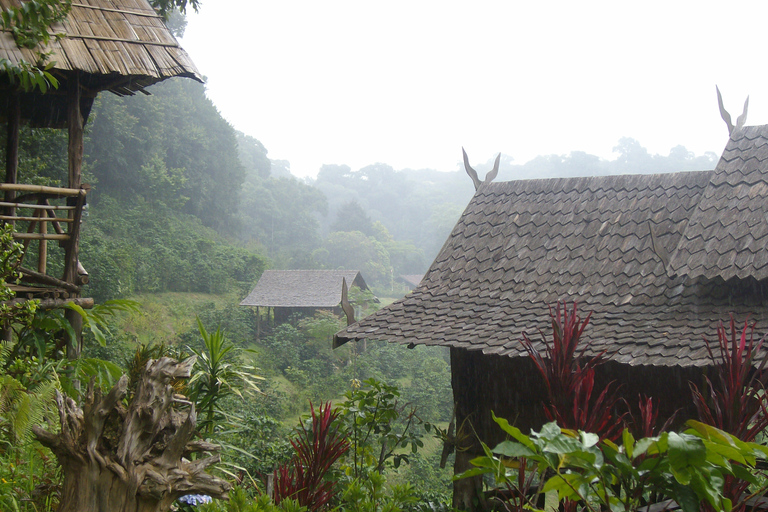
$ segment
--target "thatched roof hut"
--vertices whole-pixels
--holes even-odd
[[[500,431],[489,417],[492,410],[524,429],[541,426],[544,392],[520,340],[524,331],[539,340],[538,329],[547,330],[548,307],[559,300],[578,301],[579,310],[594,313],[585,334],[591,341],[593,354],[607,349],[612,361],[603,367],[602,380],[617,379],[630,398],[640,392],[661,398],[665,415],[680,407],[692,412],[687,380],[701,378],[702,369],[711,364],[703,337],[716,338],[716,325],[732,312],[743,322],[749,315],[765,333],[768,320],[768,125],[735,129],[715,170],[702,172],[545,179],[484,184],[479,188],[419,287],[404,298],[336,334],[335,344],[371,338],[406,344],[450,347],[457,426],[468,420],[482,439],[491,444],[499,439]],[[459,481],[454,496],[456,506],[468,506],[474,490]],[[477,445],[457,455],[456,469],[461,472],[478,452]]]
[[[4,73],[0,74],[0,121],[7,123],[5,174],[0,220],[26,228],[28,233],[15,233],[16,239],[25,239],[25,251],[32,239],[38,244],[36,269],[21,268],[24,282],[15,288],[27,297],[47,298],[42,304],[52,308],[74,301],[85,307],[93,306],[92,299],[80,299],[80,286],[88,282],[87,273],[79,263],[79,227],[88,187],[81,183],[84,127],[97,94],[105,90],[120,95],[130,95],[164,79],[180,76],[202,81],[201,75],[159,16],[145,0],[80,0],[72,4],[70,12],[62,22],[52,25],[51,32],[64,37],[53,38],[46,48],[19,48],[11,32],[0,29],[0,59],[7,59],[13,67],[23,62],[37,64],[39,53],[51,52],[49,73],[59,82],[56,89],[25,91]],[[38,187],[17,183],[19,135],[22,122],[35,127],[66,128],[68,132],[68,188]],[[65,247],[64,275],[60,277],[48,276],[46,266],[48,240],[56,240]],[[68,309],[67,315],[76,332],[81,331],[82,317]],[[0,0],[0,9],[21,6],[21,0]],[[67,350],[70,357],[78,357],[80,347],[71,344]],[[55,233],[47,233],[47,226],[53,226]],[[2,337],[10,336],[6,329]]]

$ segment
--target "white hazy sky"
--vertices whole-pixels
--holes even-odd
[[[314,176],[322,164],[347,164],[354,170],[372,163],[384,162],[396,168],[456,170],[464,145],[473,163],[483,163],[500,151],[523,163],[540,154],[566,154],[577,149],[612,160],[612,149],[623,136],[635,138],[653,153],[666,154],[679,143],[697,154],[722,151],[728,134],[717,107],[715,85],[719,86],[734,122],[750,94],[749,124],[768,124],[768,66],[766,62],[768,7],[767,2],[583,1],[469,1],[203,0],[201,12],[189,14],[187,31],[181,43],[207,80],[208,95],[226,119],[237,129],[262,141],[272,158],[289,160],[295,176]]]

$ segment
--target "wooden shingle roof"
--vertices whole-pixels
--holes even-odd
[[[736,129],[732,135],[717,166],[713,177],[695,211],[671,260],[671,271],[693,277],[701,276],[711,279],[719,277],[725,280],[735,277],[742,279],[750,277],[760,280],[768,278],[768,176],[768,125]]]
[[[66,21],[53,26],[53,33],[62,33],[67,36],[59,41],[53,41],[48,49],[53,52],[51,60],[56,62],[52,72],[60,78],[67,73],[78,71],[86,75],[83,82],[92,91],[108,90],[120,94],[131,94],[166,78],[180,76],[202,81],[202,77],[189,57],[166,27],[163,20],[145,0],[75,0]],[[10,32],[0,31],[0,56],[16,64],[22,58],[28,62],[36,62],[36,51],[18,48]],[[0,9],[19,5],[21,0],[0,0]]]
[[[342,279],[345,279],[348,287],[356,286],[364,290],[369,289],[358,270],[267,270],[262,275],[254,289],[239,305],[244,306],[279,307],[336,307],[341,303]]]
[[[696,366],[709,364],[703,336],[714,338],[716,322],[734,311],[739,317],[768,318],[768,304],[763,302],[759,279],[750,277],[750,285],[757,293],[734,293],[733,281],[672,271],[671,262],[679,259],[690,219],[701,210],[708,191],[726,179],[717,171],[516,181],[483,185],[473,198],[419,287],[413,293],[338,333],[335,345],[354,339],[371,338],[401,343],[449,346],[514,357],[527,356],[520,343],[523,331],[538,340],[537,329],[546,327],[549,306],[560,300],[577,301],[580,310],[594,313],[586,333],[595,352],[606,349],[616,361],[631,364],[670,366]],[[744,210],[736,206],[722,207],[706,209],[724,225],[731,226]],[[744,158],[755,149],[737,138],[728,144],[742,144]],[[739,158],[736,150],[730,152],[729,161]],[[749,245],[736,245],[736,254]],[[762,194],[763,205],[768,197],[767,189]],[[749,139],[762,144],[762,137]]]

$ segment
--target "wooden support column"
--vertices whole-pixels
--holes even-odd
[[[17,184],[18,168],[19,140],[21,117],[19,93],[14,91],[9,94],[8,103],[7,122],[6,166],[5,183]],[[12,202],[15,197],[15,191],[6,190],[5,193],[5,202]]]
[[[259,306],[256,306],[257,327],[257,340],[255,341],[259,342],[261,338],[261,311]]]
[[[80,107],[81,103],[81,93],[79,73],[76,73],[69,82],[68,92],[68,130],[69,134],[68,147],[68,188],[79,189],[81,184],[81,174],[83,155],[84,121]]]
[[[83,155],[84,121],[80,107],[81,99],[80,76],[76,73],[68,82],[68,188],[81,189],[81,174]],[[78,196],[76,212],[70,225],[70,239],[66,248],[64,281],[77,285],[77,274],[80,215],[85,198],[85,190]],[[70,360],[79,358],[82,345],[82,318],[77,312],[67,309],[65,316],[72,326],[77,336],[76,342],[68,341],[67,348],[67,356]]]

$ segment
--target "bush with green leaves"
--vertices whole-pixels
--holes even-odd
[[[411,455],[416,453],[423,445],[421,430],[418,426],[422,423],[414,408],[401,402],[399,388],[371,379],[356,385],[344,395],[345,400],[339,405],[341,413],[340,417],[349,435],[351,447],[350,454],[351,461],[347,466],[347,472],[355,478],[364,478],[374,472],[382,474],[387,466],[398,468],[402,462],[408,463]]]
[[[555,423],[546,424],[540,431],[526,435],[503,419],[493,416],[496,422],[510,438],[491,449],[482,443],[485,454],[470,461],[476,467],[456,476],[461,478],[488,475],[495,485],[508,489],[512,502],[508,507],[521,512],[525,509],[539,509],[545,497],[577,503],[579,509],[591,512],[606,510],[631,512],[662,499],[671,499],[678,503],[684,512],[698,512],[702,502],[719,511],[729,512],[734,504],[724,493],[725,476],[733,476],[760,487],[755,494],[766,491],[765,479],[757,478],[756,460],[768,458],[768,448],[756,443],[749,443],[714,427],[692,420],[687,423],[690,428],[684,432],[664,432],[656,436],[636,440],[626,428],[618,444],[592,433],[562,429]],[[537,474],[541,484],[532,495],[530,485],[522,487],[519,476],[524,471]]]

